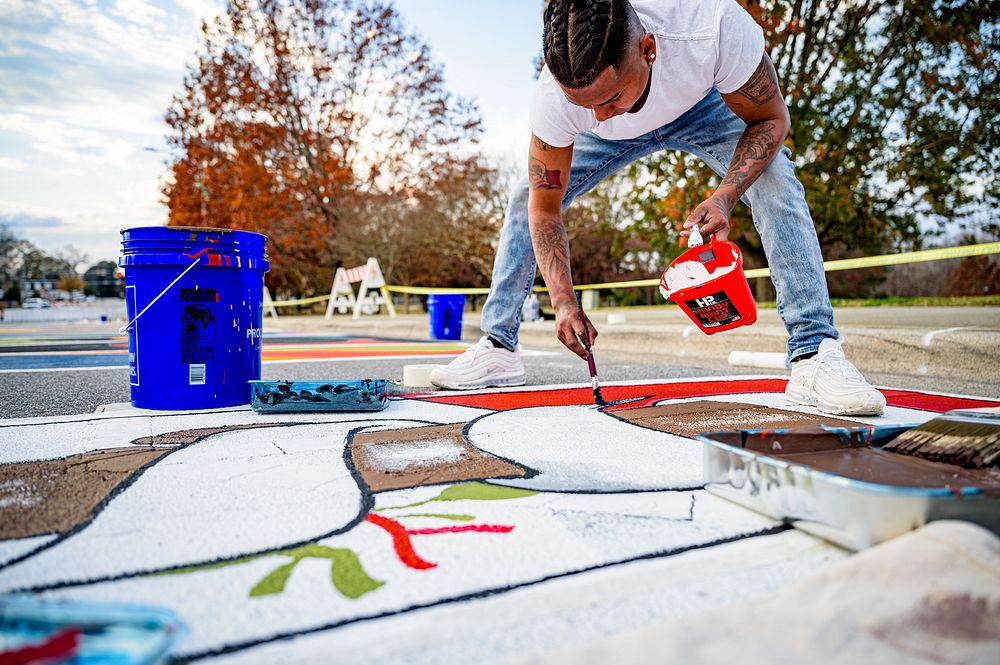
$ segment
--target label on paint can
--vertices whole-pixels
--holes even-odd
[[[205,385],[206,381],[206,364],[191,364],[189,367],[189,385]]]
[[[133,322],[128,331],[129,366],[130,372],[130,385],[135,386],[139,386],[139,368],[138,329],[139,321],[135,320],[135,316],[137,312],[136,295],[136,286],[126,286],[126,310],[127,320]]]
[[[684,301],[687,306],[703,328],[713,328],[741,320],[741,316],[736,308],[730,301],[723,290],[711,295]]]
[[[213,361],[216,319],[216,289],[189,289],[181,288],[180,293],[181,317],[180,359],[182,364],[197,365]]]

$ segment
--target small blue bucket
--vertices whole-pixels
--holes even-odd
[[[460,340],[462,335],[462,323],[465,301],[465,296],[461,294],[430,294],[427,300],[427,305],[430,322],[430,338],[438,340]]]
[[[260,380],[263,277],[269,266],[266,255],[266,235],[236,230],[180,227],[142,227],[122,230],[122,254],[118,264],[125,269],[127,324],[121,332],[128,331],[131,402],[135,407],[165,410],[218,408],[250,404],[249,380]]]

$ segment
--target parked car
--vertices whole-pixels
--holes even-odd
[[[42,298],[35,297],[25,298],[22,304],[22,309],[37,309],[48,308],[51,306],[49,302]]]

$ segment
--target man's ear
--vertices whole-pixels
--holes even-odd
[[[651,33],[646,32],[642,37],[640,41],[640,47],[642,56],[648,63],[652,63],[656,57],[656,43],[655,36]]]

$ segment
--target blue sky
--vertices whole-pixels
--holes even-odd
[[[72,245],[88,254],[89,263],[117,258],[121,228],[165,223],[166,213],[158,192],[165,169],[164,113],[199,45],[199,23],[225,8],[221,0],[0,0],[0,221],[12,225],[16,232],[50,252]],[[542,0],[395,0],[408,28],[421,35],[445,70],[446,84],[452,92],[477,101],[485,124],[484,149],[501,161],[520,160],[528,143],[527,106],[534,78],[533,62],[540,49]]]

